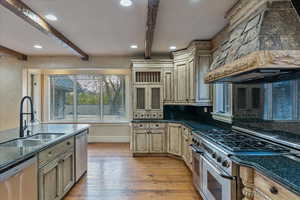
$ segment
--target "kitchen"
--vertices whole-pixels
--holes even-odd
[[[83,2],[78,0],[50,1],[22,0],[0,0],[0,182],[0,200],[68,200],[99,199],[103,200],[132,199],[226,200],[300,200],[300,71],[300,3],[295,0],[183,0],[112,0]]]

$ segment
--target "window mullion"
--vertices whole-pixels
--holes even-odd
[[[103,121],[103,108],[104,110],[103,101],[103,89],[104,85],[103,82],[103,78],[105,78],[104,76],[100,76],[103,77],[101,78],[100,87],[100,120]]]
[[[74,95],[73,97],[74,105],[74,109],[73,120],[77,122],[78,122],[78,114],[77,110],[78,112],[77,94],[76,81],[77,80],[73,79],[73,91]]]

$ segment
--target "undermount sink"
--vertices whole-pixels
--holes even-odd
[[[17,139],[19,140],[15,140],[11,141],[1,144],[1,146],[12,147],[30,147],[39,146],[43,144],[43,141],[39,140],[23,139]]]
[[[39,133],[41,134],[37,134],[33,136],[29,137],[29,139],[34,140],[39,140],[48,141],[56,139],[59,137],[60,137],[65,134],[61,133]]]

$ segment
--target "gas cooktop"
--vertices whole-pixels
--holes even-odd
[[[201,134],[202,137],[208,138],[214,142],[220,145],[224,148],[232,152],[255,152],[255,153],[259,152],[263,153],[266,152],[283,153],[287,153],[291,151],[289,149],[282,146],[278,145],[272,143],[256,137],[246,134],[229,130],[224,130],[214,129],[209,131],[204,134]]]

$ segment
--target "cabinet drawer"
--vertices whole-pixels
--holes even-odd
[[[254,185],[255,183],[255,188],[259,190],[259,191],[263,193],[271,199],[274,200],[300,200],[300,197],[293,193],[287,190],[287,189],[280,185],[268,179],[260,174],[256,173],[255,172]]]
[[[149,126],[150,129],[164,129],[166,127],[165,123],[150,123]]]
[[[133,126],[134,129],[148,129],[148,123],[134,123]]]
[[[74,147],[74,137],[72,137],[60,143],[45,150],[39,153],[39,165],[42,166],[55,158],[65,152],[69,149],[73,147]]]

